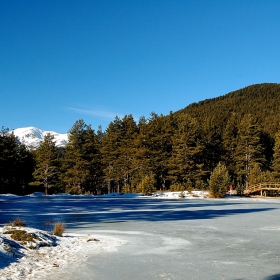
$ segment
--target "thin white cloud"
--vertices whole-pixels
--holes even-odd
[[[111,120],[115,118],[117,116],[121,118],[123,117],[122,114],[119,114],[112,112],[104,110],[96,109],[89,109],[71,108],[67,108],[70,110],[80,114],[89,115],[99,117],[107,120]]]

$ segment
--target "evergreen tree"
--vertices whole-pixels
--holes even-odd
[[[134,155],[133,159],[132,164],[133,175],[131,179],[131,187],[132,189],[141,182],[145,175],[149,174],[153,171],[153,167],[151,163],[151,150],[150,148],[151,144],[149,136],[149,130],[147,121],[144,117],[140,117],[138,124],[138,133],[134,140]]]
[[[120,176],[120,182],[121,186],[126,186],[126,188],[131,188],[131,182],[134,171],[134,167],[133,164],[135,156],[135,140],[137,136],[138,132],[138,128],[136,123],[131,115],[126,115],[121,121],[121,128],[119,137],[120,139],[120,143],[118,151],[118,157],[116,161],[116,166],[117,164]]]
[[[222,139],[221,133],[219,128],[213,120],[209,118],[207,118],[203,121],[202,126],[202,131],[203,135],[201,140],[203,144],[203,162],[204,170],[207,171],[205,174],[209,175],[221,160],[221,158],[224,152],[223,148]]]
[[[229,187],[230,181],[229,173],[228,172],[225,166],[220,163],[218,163],[217,167],[214,169],[210,177],[210,180],[208,181],[209,185],[209,188],[211,196],[216,198],[223,197],[225,196]]]
[[[32,190],[29,186],[29,183],[33,181],[33,175],[35,165],[35,161],[31,153],[24,144],[20,144],[18,148],[17,165],[17,170],[16,174],[17,178],[17,184],[19,191],[18,193],[23,195],[32,192]]]
[[[245,115],[238,126],[237,142],[234,157],[236,164],[236,171],[240,184],[244,184],[247,189],[249,183],[248,180],[249,174],[255,162],[261,165],[265,163],[265,158],[263,152],[263,147],[261,146],[260,139],[261,131],[260,127],[251,115]]]
[[[9,133],[9,129],[2,127],[2,130],[0,132],[0,193],[7,193],[24,194],[29,183],[32,179],[33,166],[33,162],[31,154],[24,145],[20,145],[18,140],[13,133]]]
[[[32,182],[32,185],[43,185],[47,196],[49,188],[54,187],[57,182],[58,167],[57,156],[57,151],[55,146],[54,137],[48,133],[44,138],[43,142],[41,144],[38,148],[34,153],[35,155],[35,159],[36,163],[34,173],[33,171],[34,182]]]
[[[158,188],[165,190],[166,188],[168,177],[168,161],[171,155],[172,145],[172,136],[174,133],[175,126],[174,121],[174,116],[172,112],[166,117],[162,115],[158,115],[152,112],[151,115],[148,126],[148,147],[150,155],[149,161],[149,165],[152,169],[152,172],[155,174]]]
[[[87,161],[88,173],[85,181],[84,186],[85,191],[92,193],[99,194],[101,193],[102,189],[103,176],[101,158],[100,147],[100,140],[99,135],[96,135],[94,130],[88,125],[85,130],[83,135],[84,141],[81,151],[83,159]]]
[[[177,127],[172,138],[172,151],[171,156],[168,163],[169,171],[169,178],[173,183],[178,182],[184,185],[190,180],[193,184],[196,180],[201,178],[204,175],[202,159],[203,151],[204,148],[201,139],[201,131],[197,122],[195,119],[187,115],[181,115],[177,120]]]
[[[141,181],[137,186],[136,191],[137,193],[150,194],[156,190],[155,185],[154,187],[156,180],[155,182],[154,174],[150,173],[152,174],[145,175],[143,179]]]
[[[250,187],[251,186],[260,183],[270,182],[273,181],[273,177],[271,172],[267,171],[262,171],[259,164],[258,163],[254,163],[251,170],[248,179]]]
[[[238,133],[237,124],[237,118],[236,114],[231,114],[231,115],[227,122],[223,135],[223,148],[224,152],[222,158],[223,161],[226,165],[228,169],[229,173],[232,178],[234,178],[235,174],[235,161],[234,159],[236,146],[237,144],[237,131]]]
[[[102,159],[103,171],[105,175],[105,180],[107,184],[108,188],[108,193],[116,190],[115,186],[118,186],[118,192],[120,187],[120,183],[122,176],[120,169],[118,165],[120,153],[121,137],[121,120],[117,117],[110,123],[104,134],[101,142],[101,146],[100,151],[101,151]]]
[[[101,156],[99,150],[99,140],[94,131],[90,125],[86,125],[84,121],[81,119],[74,123],[68,134],[69,141],[65,148],[65,152],[62,164],[63,173],[61,175],[61,179],[64,183],[66,190],[66,192],[79,194],[87,192],[96,192],[100,191],[102,179],[101,160]]]
[[[280,182],[280,131],[278,131],[275,136],[275,143],[273,151],[274,151],[273,156],[272,168],[273,172],[273,176],[275,181]]]

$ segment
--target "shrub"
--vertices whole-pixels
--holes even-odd
[[[63,234],[66,228],[66,227],[65,223],[61,222],[58,222],[54,224],[53,234],[57,236],[60,236],[60,238]]]
[[[33,242],[36,237],[34,233],[27,233],[26,231],[22,230],[14,230],[11,235],[11,237],[13,240],[27,242]]]
[[[185,187],[179,183],[175,183],[171,185],[169,189],[169,191],[173,192],[176,191],[184,191],[185,189]]]
[[[148,194],[153,192],[156,191],[156,188],[154,187],[155,181],[154,175],[152,174],[148,174],[150,175],[145,175],[141,182],[137,185],[136,192],[141,193]]]
[[[16,219],[8,223],[10,224],[7,225],[11,226],[16,227],[25,227],[26,225],[25,221],[20,218],[16,218]]]
[[[230,183],[230,179],[229,174],[225,166],[220,163],[218,163],[217,167],[214,169],[211,175],[209,182],[209,188],[211,197],[218,198],[223,197],[225,196],[228,189]]]

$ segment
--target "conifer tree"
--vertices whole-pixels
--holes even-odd
[[[178,182],[185,185],[189,179],[193,183],[198,179],[202,177],[204,173],[202,160],[203,144],[201,140],[201,131],[197,122],[195,119],[187,115],[182,115],[178,117],[177,124],[177,128],[172,138],[172,149],[171,156],[168,161],[169,173],[169,178],[173,183]]]
[[[33,161],[31,153],[27,149],[24,144],[20,144],[18,140],[13,133],[10,133],[8,128],[1,127],[3,128],[0,132],[0,193],[13,193],[22,195],[26,192],[26,188],[32,179],[33,165]]]
[[[134,172],[133,168],[133,164],[135,156],[135,140],[137,136],[138,132],[138,128],[136,123],[134,120],[132,115],[126,115],[121,121],[120,140],[120,144],[118,153],[119,153],[118,159],[117,159],[116,163],[120,172],[121,180],[121,185],[127,188],[131,188],[131,180]]]
[[[35,155],[35,159],[36,163],[34,173],[33,171],[34,182],[32,182],[32,185],[43,185],[47,196],[49,188],[53,187],[57,181],[58,166],[57,157],[57,151],[55,146],[54,137],[48,133],[44,138],[43,142],[42,142],[38,148],[34,153]]]
[[[66,192],[79,194],[87,192],[97,192],[101,187],[102,176],[101,163],[101,156],[99,150],[99,141],[90,125],[86,125],[84,121],[81,119],[74,123],[68,134],[69,141],[65,148],[65,152],[62,164],[63,173],[61,174],[61,178],[64,183],[66,188]]]
[[[159,115],[152,112],[149,120],[148,129],[148,144],[150,156],[149,160],[149,164],[152,168],[152,172],[155,174],[157,183],[159,189],[165,190],[168,178],[168,161],[171,155],[172,145],[172,136],[174,133],[175,126],[174,121],[174,116],[172,112],[167,116]]]
[[[208,171],[207,172],[207,175],[209,175],[217,165],[218,163],[221,159],[223,152],[224,152],[222,142],[222,138],[219,127],[217,125],[212,119],[208,118],[207,118],[203,121],[202,126],[202,142],[204,147],[203,152],[203,156],[204,170]]]
[[[141,181],[137,186],[136,191],[137,193],[150,194],[155,191],[156,191],[155,185],[155,181],[154,174],[150,173],[152,174],[149,174],[145,175]]]
[[[103,177],[100,148],[100,135],[96,135],[94,131],[89,124],[84,131],[84,143],[81,150],[82,155],[83,159],[87,161],[88,165],[88,174],[85,181],[84,186],[85,191],[97,194],[101,193]]]
[[[105,175],[105,180],[107,184],[108,188],[108,193],[116,190],[115,187],[116,186],[120,187],[120,182],[122,178],[119,166],[118,167],[118,162],[120,154],[121,136],[121,121],[119,117],[116,117],[113,122],[110,123],[104,134],[101,142],[101,146],[100,151],[101,151],[102,159],[103,171]]]
[[[275,143],[273,151],[274,151],[273,156],[272,168],[273,172],[273,176],[275,181],[280,182],[280,131],[278,131],[275,136]]]
[[[229,173],[232,178],[234,178],[235,172],[235,160],[234,162],[235,151],[237,143],[237,131],[238,133],[237,124],[237,118],[236,114],[231,114],[231,115],[228,120],[222,137],[223,139],[223,146],[224,152],[222,156],[222,159],[225,163],[228,169]]]
[[[140,117],[138,124],[138,131],[137,135],[134,140],[134,155],[132,163],[133,177],[132,175],[131,181],[132,189],[141,182],[145,175],[146,175],[152,172],[153,168],[152,164],[151,163],[151,154],[150,145],[151,145],[149,136],[148,125],[147,121],[145,117]]]
[[[265,160],[263,152],[263,147],[261,146],[260,139],[261,130],[260,127],[252,116],[253,115],[245,115],[238,126],[238,129],[236,149],[234,155],[234,159],[236,163],[236,171],[240,184],[244,184],[247,189],[249,183],[248,179],[250,172],[255,162],[261,165],[264,164]]]
[[[229,173],[224,165],[220,163],[218,163],[218,164],[214,170],[213,171],[208,182],[209,184],[210,195],[216,198],[224,197],[226,194],[229,187],[230,181]]]
[[[24,144],[21,143],[18,148],[17,165],[17,184],[19,192],[19,194],[26,194],[30,192],[29,184],[33,179],[32,175],[34,171],[35,163],[34,159],[31,153]]]
[[[14,135],[9,133],[9,129],[2,127],[2,129],[0,132],[0,192],[5,193],[9,192],[10,193],[16,193],[16,167],[18,148],[18,143]]]
[[[248,181],[250,186],[254,185],[255,184],[268,182],[273,181],[273,177],[271,172],[269,171],[262,171],[259,164],[258,163],[254,163],[250,171],[250,173],[248,177]]]

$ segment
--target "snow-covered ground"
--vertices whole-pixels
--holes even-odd
[[[111,252],[116,251],[118,246],[125,244],[125,241],[118,238],[93,235],[84,235],[72,233],[68,233],[61,237],[56,237],[45,231],[41,231],[37,229],[21,227],[16,229],[25,231],[28,233],[34,233],[40,236],[41,241],[36,241],[38,249],[31,249],[29,245],[22,244],[11,239],[11,235],[2,233],[8,230],[5,226],[0,229],[0,280],[33,279],[46,279],[49,275],[53,274],[56,269],[62,270],[66,270],[70,267],[76,266],[78,268],[81,263],[86,262],[89,257],[102,252]]]

